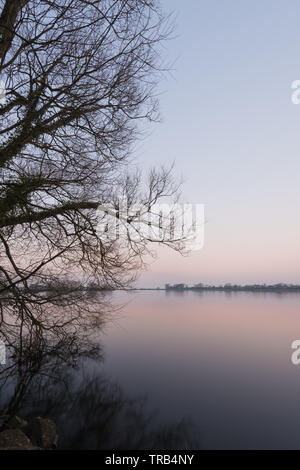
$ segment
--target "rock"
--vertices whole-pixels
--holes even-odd
[[[56,445],[57,438],[56,429],[56,425],[52,420],[39,417],[32,420],[28,425],[23,428],[24,433],[26,434],[31,441],[33,445],[39,447],[43,449],[47,449],[54,448]]]
[[[0,449],[2,450],[6,449],[7,450],[32,450],[35,448],[30,441],[26,435],[21,430],[17,428],[18,429],[10,429],[0,432]]]

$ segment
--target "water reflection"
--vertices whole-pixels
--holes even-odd
[[[128,398],[119,385],[109,380],[101,371],[101,365],[104,360],[104,351],[99,339],[103,326],[102,322],[101,328],[89,330],[89,335],[86,329],[82,334],[78,331],[69,335],[65,331],[62,337],[37,333],[19,337],[10,349],[8,364],[0,370],[0,415],[17,415],[29,420],[35,416],[49,417],[55,421],[59,436],[58,447],[64,449],[188,449],[200,447],[196,437],[196,432],[191,423],[183,420],[172,425],[164,426],[158,425],[155,414],[147,411],[147,397]]]

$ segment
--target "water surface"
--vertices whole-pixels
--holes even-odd
[[[57,423],[60,436],[60,446],[64,448],[97,448],[116,449],[120,448],[227,449],[300,449],[300,367],[291,363],[291,343],[300,337],[300,295],[296,293],[256,293],[133,291],[128,293],[113,293],[114,302],[124,305],[122,309],[114,313],[101,332],[95,333],[102,352],[100,356],[83,360],[78,367],[65,367],[63,362],[56,371],[64,378],[58,380],[48,373],[46,384],[30,385],[27,396],[20,405],[18,411],[21,415],[36,415],[51,416]],[[13,395],[13,388],[8,389],[1,399],[2,404]]]
[[[291,361],[291,342],[300,337],[300,294],[257,293],[191,292],[140,291],[130,294],[131,301],[115,324],[109,327],[104,341],[106,356],[104,368],[111,378],[118,381],[129,395],[144,394],[148,397],[147,405],[155,409],[161,422],[168,423],[184,419],[196,425],[197,435],[202,448],[300,448],[299,424],[300,420],[300,366],[294,366]]]

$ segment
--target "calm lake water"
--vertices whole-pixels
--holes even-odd
[[[99,335],[103,356],[99,359],[82,360],[81,368],[62,372],[65,377],[70,376],[69,386],[65,387],[58,381],[48,382],[46,394],[37,387],[33,388],[19,410],[21,414],[40,414],[54,417],[58,425],[61,447],[75,448],[127,448],[272,449],[300,449],[300,367],[291,363],[291,343],[300,337],[300,294],[199,292],[134,291],[129,293],[113,294],[115,301],[127,304],[109,320]]]

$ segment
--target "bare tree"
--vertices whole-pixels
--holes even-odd
[[[0,106],[0,269],[1,323],[7,305],[23,319],[38,323],[39,313],[33,313],[33,305],[41,307],[46,301],[30,289],[30,282],[54,276],[58,278],[69,272],[78,277],[95,278],[101,286],[124,286],[142,265],[150,237],[142,236],[134,240],[129,235],[125,243],[118,240],[104,240],[97,230],[99,219],[99,207],[114,202],[118,218],[118,196],[126,196],[130,206],[140,200],[149,211],[160,198],[174,195],[177,189],[172,180],[170,171],[163,169],[151,171],[146,186],[139,174],[129,175],[127,169],[133,144],[138,136],[140,120],[156,120],[158,116],[154,90],[161,69],[160,50],[162,42],[170,34],[170,21],[163,14],[157,0],[8,0],[0,2],[0,77],[6,84],[6,102]],[[178,251],[183,247],[180,239],[165,241]]]

